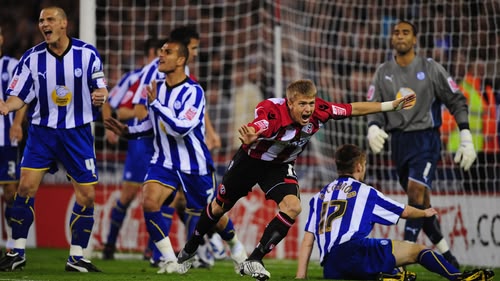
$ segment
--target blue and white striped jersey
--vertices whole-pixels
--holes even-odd
[[[186,76],[186,80],[173,87],[168,87],[165,82],[160,82],[157,86],[157,99],[150,104],[148,109],[149,115],[149,122],[144,122],[140,125],[129,127],[130,134],[138,134],[153,129],[154,133],[154,143],[155,153],[150,163],[162,165],[167,168],[181,171],[188,174],[205,175],[212,172],[214,168],[210,152],[205,142],[205,123],[204,119],[205,109],[205,101],[204,92],[201,86]]]
[[[109,97],[109,104],[111,108],[115,109],[122,108],[126,108],[133,109],[133,98],[138,86],[143,73],[143,69],[139,69],[128,72],[123,75],[118,84],[114,86],[110,92]],[[133,126],[138,124],[142,121],[135,117],[126,121],[129,126]]]
[[[165,80],[165,74],[158,71],[159,58],[155,58],[155,59],[145,66],[143,67],[143,71],[140,82],[133,99],[133,104],[138,104],[147,105],[147,92],[146,87],[150,85],[155,79],[158,83]]]
[[[18,63],[18,60],[14,58],[6,56],[2,56],[0,59],[0,99],[4,101],[8,98],[6,91],[10,80],[13,77],[14,71]],[[0,146],[17,146],[17,143],[11,143],[9,135],[10,128],[14,118],[15,112],[10,112],[9,114],[4,116],[2,114],[0,117]]]
[[[70,38],[70,45],[62,56],[55,55],[48,48],[47,43],[43,42],[27,51],[20,60],[19,65],[7,91],[9,95],[17,96],[30,106],[27,114],[32,124],[53,128],[60,128],[65,129],[77,127],[94,121],[100,109],[92,105],[91,94],[96,88],[105,88],[106,86],[101,59],[95,47],[75,38]]]
[[[305,230],[314,234],[320,251],[320,261],[323,261],[325,254],[329,252],[332,247],[351,240],[362,239],[369,235],[375,223],[386,225],[391,225],[397,223],[404,209],[405,205],[395,201],[385,196],[374,188],[354,179],[350,177],[341,177],[336,180],[325,187],[310,200],[309,205],[310,209],[305,228]]]

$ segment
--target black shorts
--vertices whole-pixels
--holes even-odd
[[[273,199],[278,205],[286,195],[294,195],[300,198],[297,177],[294,168],[294,162],[286,163],[275,163],[258,159],[250,158],[244,150],[240,148],[231,161],[220,185],[217,190],[217,201],[227,210],[231,208],[241,198],[246,196],[257,183],[264,193],[267,199]]]

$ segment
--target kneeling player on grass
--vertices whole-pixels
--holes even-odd
[[[423,245],[410,242],[387,239],[367,238],[375,223],[386,225],[396,224],[400,218],[419,218],[430,217],[438,213],[432,208],[422,210],[395,201],[385,196],[374,188],[363,183],[366,170],[366,154],[355,145],[348,144],[336,149],[335,160],[337,166],[338,178],[326,186],[311,199],[309,203],[310,210],[305,228],[305,233],[300,249],[296,279],[304,279],[307,275],[307,267],[315,239],[320,250],[320,261],[323,268],[323,275],[325,279],[331,279],[394,280],[408,281],[416,280],[415,274],[402,273],[395,271],[395,267],[418,263],[427,269],[444,277],[449,280],[493,280],[494,272],[487,270],[478,270],[462,273],[442,256]]]
[[[347,104],[335,104],[318,98],[316,88],[311,80],[297,80],[288,86],[286,92],[286,98],[276,98],[264,100],[257,105],[256,112],[256,118],[250,123],[239,128],[240,138],[243,144],[233,158],[218,190],[216,198],[204,209],[192,236],[178,256],[178,263],[189,263],[196,253],[198,246],[204,242],[203,236],[218,223],[225,213],[229,211],[239,199],[246,196],[257,183],[265,193],[267,198],[275,201],[280,210],[267,226],[258,244],[246,261],[241,264],[240,273],[251,276],[259,280],[266,280],[270,278],[270,273],[265,269],[262,260],[287,234],[301,210],[298,180],[294,170],[294,164],[297,157],[303,150],[309,140],[329,119],[342,119],[352,116],[359,116],[386,110],[397,110],[408,107],[416,96],[412,95],[383,104],[376,102],[358,102]]]

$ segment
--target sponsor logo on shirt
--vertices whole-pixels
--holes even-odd
[[[38,72],[38,75],[43,77],[43,79],[46,79],[46,72],[41,73],[43,72]]]
[[[308,134],[311,134],[313,129],[313,125],[310,123],[308,124],[302,128],[302,132],[303,131]]]
[[[71,92],[66,86],[62,85],[57,85],[53,91],[52,90],[51,96],[54,103],[59,106],[66,106],[70,103],[72,98],[72,94]]]
[[[347,115],[347,113],[346,109],[333,105],[332,106],[332,110],[334,115],[345,116]]]

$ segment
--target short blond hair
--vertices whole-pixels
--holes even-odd
[[[303,79],[292,82],[287,88],[286,91],[286,95],[287,99],[292,101],[299,95],[309,97],[315,97],[317,94],[317,90],[314,84],[311,80],[306,79]]]

